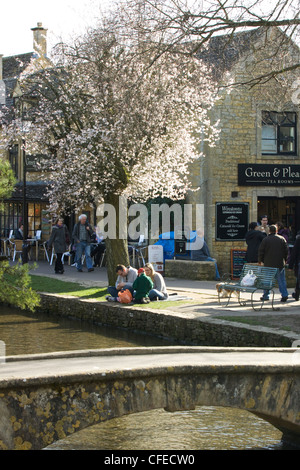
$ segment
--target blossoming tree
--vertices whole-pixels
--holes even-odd
[[[53,66],[42,70],[32,70],[22,78],[23,99],[32,104],[25,117],[32,124],[26,128],[26,151],[32,154],[45,154],[49,156],[47,163],[47,180],[52,181],[49,195],[52,213],[58,214],[81,210],[86,205],[97,205],[103,201],[115,207],[118,221],[118,197],[122,195],[144,200],[159,195],[175,199],[183,197],[189,187],[188,167],[191,161],[200,156],[199,143],[203,137],[212,145],[217,133],[216,128],[209,123],[208,112],[214,100],[214,92],[208,72],[198,59],[178,53],[178,58],[165,53],[160,57],[147,50],[147,37],[135,42],[125,38],[116,20],[107,18],[105,22],[72,45],[61,44],[57,46]],[[113,282],[116,263],[128,263],[127,239],[106,239],[109,281]],[[6,127],[7,144],[22,131],[17,119]]]

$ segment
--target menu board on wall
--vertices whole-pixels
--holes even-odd
[[[216,241],[240,241],[245,239],[245,236],[248,229],[249,207],[249,203],[216,203]]]

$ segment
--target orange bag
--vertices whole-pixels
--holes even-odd
[[[120,298],[120,303],[122,303],[126,304],[132,302],[133,297],[132,296],[131,292],[127,289],[123,291],[120,291],[118,294],[119,300]]]

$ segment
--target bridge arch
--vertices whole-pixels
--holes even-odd
[[[32,372],[32,377],[15,375],[4,380],[0,377],[0,449],[40,449],[75,432],[105,420],[133,413],[163,408],[167,411],[189,410],[199,406],[220,406],[238,408],[251,412],[271,423],[281,431],[285,439],[296,443],[300,443],[300,412],[299,388],[300,367],[292,363],[284,364],[255,364],[255,360],[236,363],[222,359],[228,352],[228,348],[179,348],[143,348],[113,351],[87,351],[51,356],[46,355],[23,362]],[[9,366],[21,369],[22,364],[20,360]],[[292,354],[289,347],[285,352],[281,350],[282,354]],[[245,348],[238,348],[241,355],[245,353]],[[71,368],[76,363],[76,374]]]

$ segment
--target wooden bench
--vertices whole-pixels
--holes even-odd
[[[235,293],[239,303],[242,307],[246,305],[246,301],[242,300],[240,296],[242,292],[251,293],[251,305],[254,310],[261,310],[265,301],[262,297],[258,300],[254,300],[254,294],[258,291],[262,291],[269,290],[271,294],[271,305],[273,310],[275,310],[274,303],[274,288],[276,281],[277,268],[267,267],[256,265],[244,264],[239,280],[235,282],[230,281],[217,284],[218,294],[218,302],[224,306],[227,306],[232,298],[232,294]],[[250,287],[243,286],[241,282],[244,277],[251,270],[256,277],[254,286]]]

